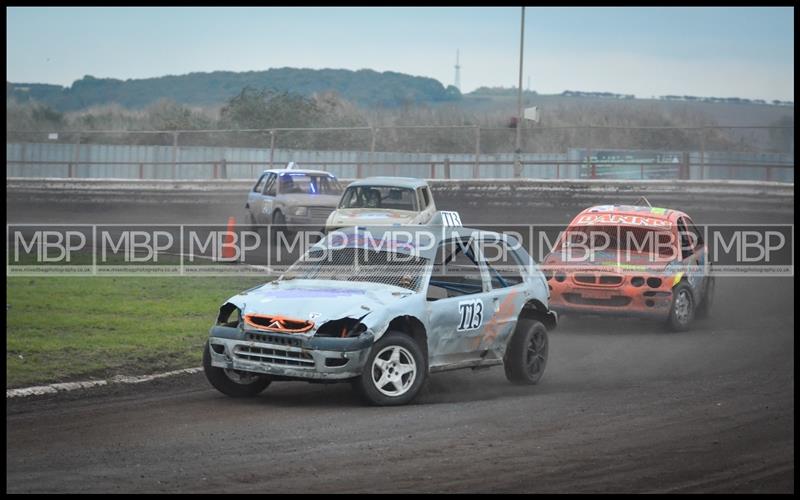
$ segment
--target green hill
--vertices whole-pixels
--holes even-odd
[[[272,89],[308,95],[318,92],[334,91],[346,99],[362,105],[391,107],[409,104],[430,103],[459,100],[462,94],[453,86],[446,87],[435,79],[392,72],[378,72],[366,69],[355,71],[339,69],[323,69],[275,68],[264,71],[239,72],[217,71],[209,73],[192,73],[184,75],[171,75],[155,78],[121,80],[109,78],[97,78],[88,75],[76,81],[69,87],[45,84],[7,82],[7,98],[22,102],[35,100],[60,111],[74,111],[97,105],[115,103],[131,109],[143,108],[161,99],[169,99],[179,103],[194,106],[211,106],[221,104],[239,93],[243,88]]]

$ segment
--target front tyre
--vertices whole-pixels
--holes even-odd
[[[510,341],[504,360],[504,368],[507,379],[513,383],[523,385],[532,385],[537,383],[543,375],[548,358],[549,342],[546,327],[539,321],[526,318],[520,318],[514,333]]]
[[[260,239],[262,233],[261,228],[258,224],[256,219],[252,212],[249,209],[246,214],[246,219],[248,222],[250,232],[251,231],[258,235]]]
[[[247,210],[245,214],[245,217],[248,222],[249,228],[252,231],[258,231],[258,229],[256,221],[251,211]]]
[[[286,223],[286,219],[283,213],[278,209],[273,215],[272,221],[272,225],[273,233],[277,238],[278,233],[282,233],[286,239],[291,239],[294,235],[294,231],[289,230]]]
[[[208,342],[206,342],[203,357],[203,367],[206,377],[213,387],[224,394],[233,397],[252,397],[258,395],[271,383],[271,379],[265,375],[220,368],[212,366],[211,362],[210,347]]]
[[[695,314],[695,301],[691,290],[688,284],[682,281],[673,288],[673,298],[668,321],[668,325],[671,330],[677,332],[688,331]]]
[[[421,348],[414,339],[398,331],[390,331],[374,344],[365,363],[361,376],[355,379],[353,383],[354,387],[363,399],[370,404],[381,406],[402,405],[408,403],[418,394],[424,383],[427,375],[427,362]]]

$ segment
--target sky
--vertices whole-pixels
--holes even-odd
[[[482,86],[518,86],[521,7],[282,7],[182,8],[134,7],[112,8],[86,7],[8,7],[7,14],[7,81],[18,83],[49,83],[67,86],[84,76],[131,79],[221,70],[252,71],[279,67],[369,69],[432,77],[447,85],[454,84],[456,51],[460,50],[461,90],[466,93]],[[671,94],[794,101],[794,7],[635,8],[631,7],[527,7],[525,13],[523,87],[542,93],[559,93],[564,90],[603,91],[636,95],[642,98]]]

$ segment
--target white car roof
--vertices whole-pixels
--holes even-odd
[[[285,173],[313,174],[314,175],[325,175],[335,177],[335,175],[329,172],[320,170],[300,169],[266,169],[261,173],[274,173],[279,175]]]
[[[428,186],[427,180],[408,177],[396,177],[385,176],[381,177],[371,177],[354,181],[347,186],[380,186],[401,187],[415,189],[419,187]]]

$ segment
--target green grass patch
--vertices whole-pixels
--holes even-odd
[[[148,258],[147,260],[131,261],[127,260],[128,256],[123,253],[108,253],[104,255],[98,249],[94,258],[92,251],[75,251],[71,253],[69,263],[65,259],[52,262],[44,261],[39,261],[39,257],[35,252],[15,254],[13,248],[7,248],[7,254],[12,256],[9,260],[9,265],[13,271],[14,266],[29,266],[33,265],[53,267],[76,266],[90,266],[94,264],[98,266],[134,266],[139,265],[154,266],[158,265],[169,266],[178,266],[181,262],[181,256],[172,254],[159,253],[156,260],[144,253],[134,254],[134,258],[141,259]],[[211,265],[216,263],[206,258],[197,257],[191,262],[187,255],[184,259],[185,265]],[[60,255],[56,254],[45,257],[56,258]]]
[[[255,277],[7,277],[7,388],[48,382],[76,380],[95,377],[103,378],[117,374],[134,375],[197,366],[201,363],[202,348],[219,306],[230,296],[264,282],[267,278]]]

